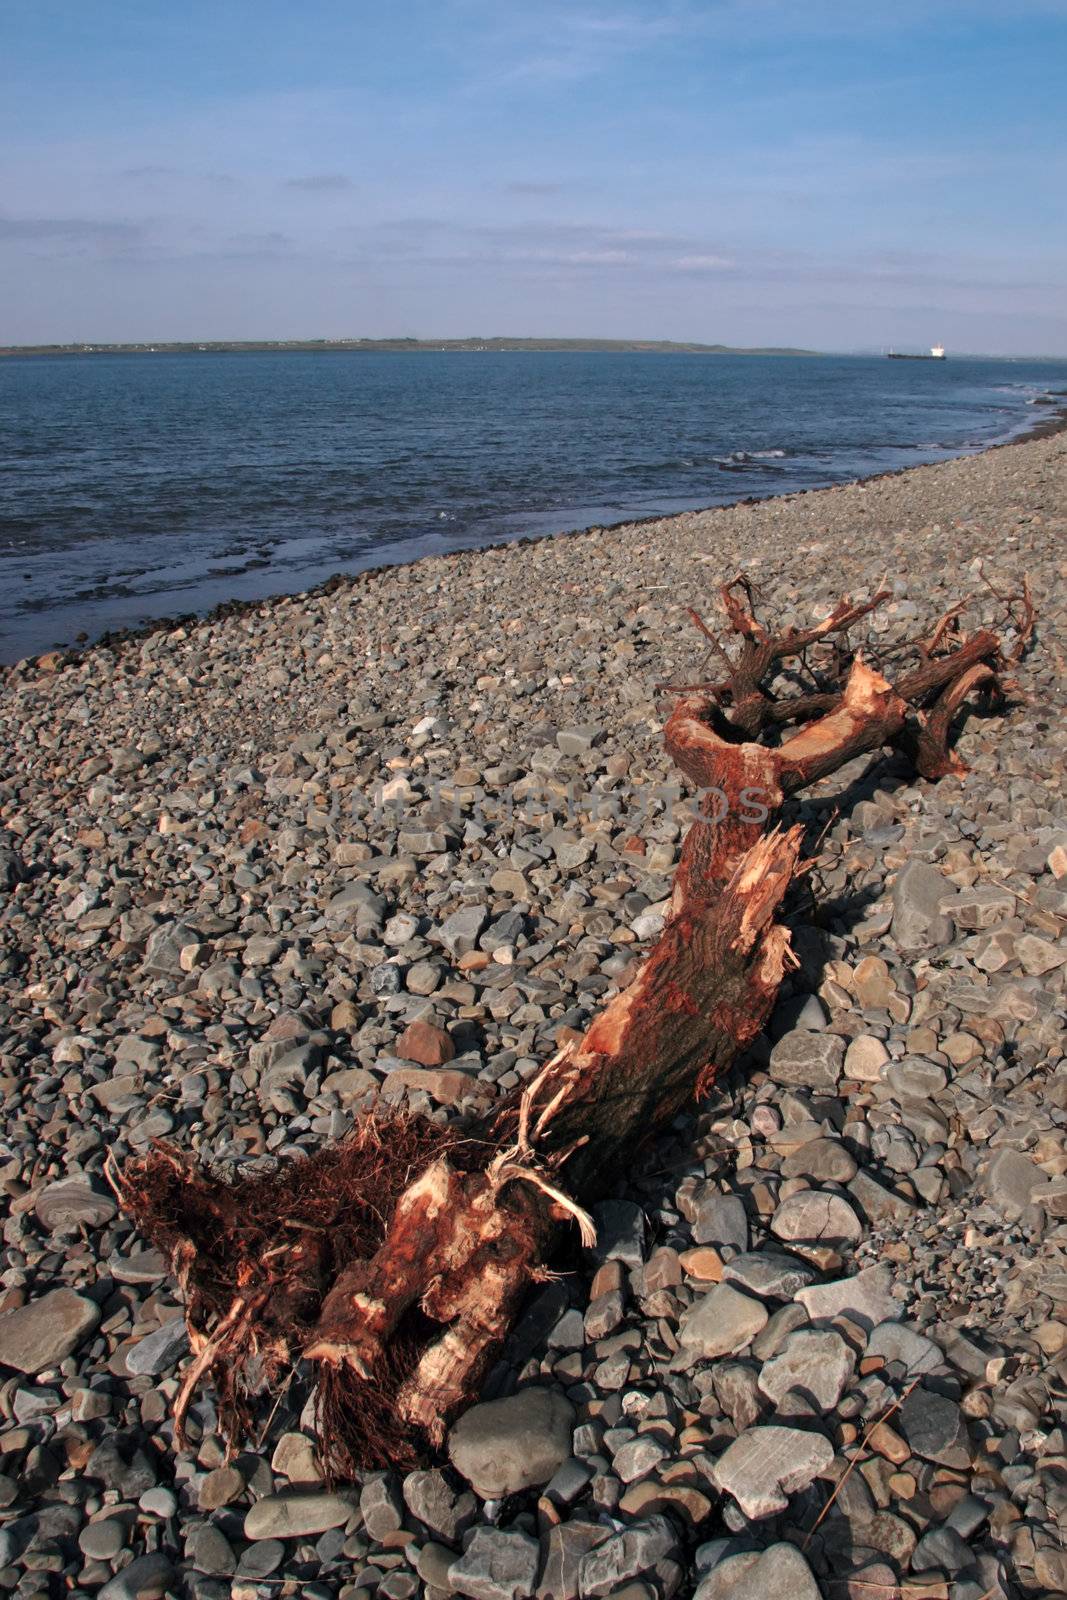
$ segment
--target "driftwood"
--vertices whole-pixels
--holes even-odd
[[[274,1172],[227,1185],[162,1145],[112,1177],[123,1204],[145,1235],[166,1250],[184,1296],[193,1355],[175,1407],[178,1443],[196,1386],[213,1381],[224,1426],[235,1443],[250,1432],[261,1396],[277,1392],[302,1360],[316,1373],[319,1446],[328,1474],[412,1460],[421,1438],[440,1446],[450,1417],[472,1399],[533,1283],[546,1278],[561,1228],[576,1225],[585,1244],[596,1237],[587,1208],[628,1171],[642,1146],[715,1081],[764,1027],[793,954],[778,912],[800,865],[803,829],[778,821],[785,801],[862,753],[895,747],[928,779],[964,769],[949,745],[953,722],[965,701],[978,694],[996,703],[1033,632],[1030,590],[1003,599],[1011,644],[990,628],[964,634],[960,605],[944,615],[928,638],[895,648],[913,659],[893,680],[852,648],[848,631],[890,597],[885,589],[860,606],[843,601],[815,627],[775,633],[757,619],[753,587],[742,575],[720,590],[729,644],[691,612],[721,670],[715,680],[674,687],[665,749],[701,797],[680,856],[665,930],[628,986],[607,1003],[581,1038],[564,1043],[533,1079],[475,1127],[447,1129],[413,1114],[367,1115],[343,1142]]]

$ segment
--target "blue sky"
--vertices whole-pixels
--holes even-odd
[[[7,0],[0,15],[0,341],[499,334],[669,338],[846,349],[945,342],[951,350],[1067,354],[1067,159],[1064,152],[1067,0],[802,0],[573,0],[374,0],[217,0],[166,6],[154,0]]]

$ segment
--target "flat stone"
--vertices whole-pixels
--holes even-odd
[[[147,939],[144,966],[145,972],[166,975],[176,975],[182,972],[180,961],[182,950],[191,945],[198,945],[201,941],[201,936],[186,924],[176,921],[159,925]]]
[[[971,1454],[966,1426],[959,1406],[945,1397],[920,1386],[912,1390],[897,1413],[900,1429],[913,1453],[924,1459],[955,1468],[970,1466]]]
[[[781,1240],[834,1245],[858,1243],[862,1236],[862,1227],[854,1210],[841,1196],[823,1191],[803,1190],[790,1196],[777,1207],[771,1222],[771,1231]]]
[[[844,1077],[861,1082],[876,1082],[881,1079],[884,1066],[890,1059],[889,1053],[883,1042],[875,1036],[861,1034],[852,1039],[847,1048],[844,1060]]]
[[[412,1066],[394,1068],[387,1074],[382,1087],[384,1097],[388,1100],[401,1098],[407,1093],[424,1092],[439,1105],[452,1105],[478,1089],[478,1080],[474,1075],[457,1068],[424,1068]]]
[[[953,920],[961,932],[984,931],[1013,916],[1016,908],[1015,898],[1010,891],[995,885],[975,885],[943,901],[942,908]]]
[[[307,1435],[297,1432],[287,1432],[280,1437],[271,1459],[271,1465],[274,1472],[294,1483],[316,1484],[322,1481],[316,1458],[314,1443]]]
[[[942,903],[953,889],[936,867],[917,859],[911,859],[901,869],[892,888],[893,914],[889,934],[901,951],[911,954],[926,952],[948,944],[953,936],[952,920],[941,911]]]
[[[745,1552],[727,1557],[716,1564],[695,1591],[694,1600],[822,1600],[822,1593],[803,1555],[792,1544],[778,1543],[761,1552]]]
[[[600,1295],[591,1301],[586,1311],[583,1322],[585,1342],[594,1343],[610,1335],[624,1319],[625,1309],[625,1296],[621,1290],[613,1290]]]
[[[230,1577],[236,1572],[237,1559],[232,1547],[220,1528],[209,1524],[204,1524],[193,1532],[188,1545],[188,1552],[196,1571],[209,1576]]]
[[[716,1285],[693,1304],[682,1317],[678,1332],[679,1344],[701,1357],[709,1359],[739,1351],[749,1344],[765,1326],[768,1320],[768,1313],[761,1301],[740,1292],[725,1282]]]
[[[428,1541],[419,1547],[413,1563],[417,1574],[427,1586],[427,1591],[436,1590],[446,1594],[451,1592],[449,1569],[456,1559],[455,1551],[432,1541]]]
[[[712,1473],[712,1480],[722,1492],[731,1494],[749,1519],[758,1520],[787,1508],[789,1494],[804,1488],[829,1467],[834,1455],[833,1445],[823,1435],[783,1426],[768,1425],[750,1428],[743,1432],[716,1461]]]
[[[293,1495],[268,1495],[257,1501],[247,1512],[244,1522],[244,1536],[250,1540],[288,1539],[312,1536],[346,1524],[355,1509],[355,1501],[348,1496],[335,1493],[316,1493]]]
[[[518,1530],[507,1531],[494,1527],[481,1527],[476,1530],[464,1554],[448,1568],[448,1582],[453,1592],[479,1600],[529,1600],[536,1586],[540,1561],[540,1546],[537,1540]]]
[[[692,1226],[693,1238],[698,1245],[728,1245],[738,1251],[748,1250],[749,1230],[744,1204],[739,1196],[708,1193],[697,1202]]]
[[[1034,1559],[1034,1573],[1038,1583],[1050,1597],[1067,1593],[1067,1552],[1049,1545],[1036,1551]]]
[[[432,1468],[412,1471],[404,1478],[402,1488],[405,1503],[411,1514],[441,1538],[450,1544],[456,1542],[463,1527],[474,1511],[475,1501],[469,1490],[458,1496],[441,1469]]]
[[[778,1307],[771,1316],[766,1327],[753,1343],[752,1354],[759,1362],[770,1359],[779,1353],[790,1333],[807,1324],[809,1319],[802,1306],[793,1302]]]
[[[829,1321],[841,1314],[869,1329],[884,1321],[899,1318],[903,1309],[891,1294],[892,1277],[888,1268],[873,1265],[851,1277],[799,1289],[793,1298],[805,1308],[811,1321]]]
[[[442,980],[442,969],[432,961],[423,960],[414,963],[408,968],[404,978],[405,986],[410,993],[425,997],[430,995],[439,987]]]
[[[881,1356],[888,1362],[901,1363],[910,1376],[926,1373],[945,1365],[945,1357],[937,1344],[905,1323],[886,1321],[874,1328],[868,1340],[867,1356]]]
[[[177,1315],[159,1328],[126,1349],[125,1358],[126,1368],[129,1373],[139,1376],[158,1376],[170,1370],[188,1350],[188,1337],[184,1318]]]
[[[890,1085],[895,1098],[924,1100],[945,1088],[948,1080],[943,1067],[920,1056],[908,1056],[887,1066],[882,1078]]]
[[[691,1483],[683,1482],[664,1483],[655,1479],[646,1479],[628,1487],[619,1501],[619,1510],[629,1517],[646,1516],[653,1513],[669,1513],[696,1529],[710,1516],[713,1503],[708,1493]]]
[[[880,1182],[865,1171],[859,1170],[847,1185],[849,1193],[855,1201],[863,1215],[873,1227],[886,1222],[906,1223],[918,1210],[915,1204]]]
[[[241,1554],[237,1566],[236,1576],[240,1579],[255,1579],[268,1577],[277,1570],[285,1556],[285,1545],[281,1540],[264,1539],[248,1545]]]
[[[38,1219],[49,1232],[73,1231],[80,1227],[99,1228],[112,1220],[117,1212],[116,1202],[110,1194],[96,1190],[86,1179],[72,1177],[51,1184],[38,1195],[35,1208]]]
[[[640,1435],[616,1452],[612,1461],[612,1470],[622,1482],[629,1484],[645,1477],[669,1457],[667,1449],[660,1441],[649,1435]]]
[[[71,1354],[100,1321],[100,1309],[94,1302],[68,1288],[58,1288],[0,1317],[0,1363],[29,1375],[57,1366]]]
[[[367,1531],[374,1540],[382,1542],[402,1527],[404,1519],[404,1503],[398,1487],[390,1477],[375,1474],[366,1480],[360,1495],[360,1511]]]
[[[91,1559],[111,1561],[126,1545],[128,1537],[127,1524],[119,1517],[109,1517],[95,1520],[86,1524],[79,1535],[78,1544],[82,1553]]]
[[[869,956],[862,959],[853,970],[851,977],[852,990],[862,1007],[874,1010],[885,1010],[895,990],[888,964],[881,958]]]
[[[346,1068],[330,1074],[322,1084],[323,1091],[336,1096],[342,1106],[350,1105],[362,1099],[368,1092],[377,1088],[378,1080],[373,1073],[361,1068]]]
[[[722,1270],[722,1281],[735,1283],[750,1293],[765,1298],[791,1300],[799,1289],[811,1283],[815,1274],[813,1268],[793,1256],[770,1250],[762,1250],[743,1254],[726,1263]]]
[[[133,1035],[128,1035],[119,1042],[115,1051],[116,1068],[123,1067],[128,1069],[131,1062],[143,1073],[152,1071],[162,1058],[162,1052],[158,1043]]]
[[[560,1393],[541,1387],[528,1387],[507,1398],[477,1404],[460,1417],[449,1432],[448,1451],[453,1464],[483,1499],[499,1498],[522,1489],[546,1484],[571,1453],[571,1435],[574,1423],[574,1408]]]
[[[773,1011],[768,1031],[772,1039],[777,1040],[786,1033],[796,1029],[820,1031],[825,1028],[829,1019],[826,1008],[816,994],[797,994],[777,1002]]]
[[[594,854],[595,846],[592,839],[580,837],[577,833],[560,828],[555,828],[545,835],[544,842],[550,847],[558,865],[566,872],[573,872],[583,866]]]
[[[698,1247],[682,1252],[679,1257],[679,1263],[685,1275],[703,1282],[719,1282],[724,1276],[724,1264],[720,1252],[712,1247]]]
[[[265,934],[257,934],[248,940],[242,952],[242,959],[245,966],[252,968],[261,968],[273,965],[284,949],[284,941],[277,937]]]
[[[643,1278],[644,1294],[649,1294],[658,1290],[674,1287],[682,1282],[684,1274],[678,1252],[670,1246],[660,1246],[653,1252],[644,1268]]]
[[[327,920],[334,926],[353,925],[358,935],[370,934],[383,926],[387,902],[365,882],[357,881],[347,885],[330,899],[326,909]],[[245,964],[270,964],[280,952],[277,948],[270,950],[264,963],[264,954],[272,944],[276,946],[280,943],[266,935],[262,935],[245,947]],[[250,945],[255,947],[250,956]]]
[[[400,947],[412,941],[417,935],[419,923],[417,918],[408,913],[399,913],[387,919],[382,932],[382,939],[385,944],[395,947]]]
[[[598,1524],[575,1518],[551,1527],[548,1533],[544,1565],[537,1591],[537,1600],[574,1600],[579,1593],[579,1573],[581,1562],[586,1555],[610,1537],[610,1529]]]
[[[544,1497],[554,1505],[570,1505],[575,1501],[595,1474],[592,1465],[572,1455],[556,1472],[542,1491]]]
[[[936,1570],[956,1574],[975,1565],[975,1557],[965,1540],[951,1527],[943,1526],[929,1530],[919,1541],[911,1558],[912,1571],[925,1572]]]
[[[971,959],[978,970],[992,974],[999,972],[1013,963],[1017,956],[1017,935],[1009,928],[995,928],[974,937]]]
[[[954,1066],[959,1067],[964,1066],[977,1059],[983,1054],[982,1044],[975,1036],[968,1032],[962,1030],[951,1033],[941,1041],[941,1052],[947,1056]]]
[[[783,1036],[771,1051],[768,1069],[771,1077],[780,1084],[805,1087],[831,1092],[835,1091],[841,1076],[845,1054],[845,1041],[837,1035],[800,1029],[795,1029]]]
[[[1067,1323],[1058,1319],[1049,1319],[1037,1325],[1033,1330],[1033,1337],[1046,1355],[1057,1356],[1067,1347]]]
[[[243,1474],[234,1466],[223,1466],[207,1473],[199,1483],[197,1499],[199,1508],[206,1511],[213,1511],[230,1504],[241,1498],[245,1491],[246,1486]]]
[[[585,724],[558,731],[556,737],[557,747],[564,756],[579,756],[590,752],[603,736],[603,730],[593,725]]]
[[[416,1021],[408,1026],[396,1042],[396,1054],[402,1059],[412,1061],[424,1067],[431,1068],[441,1067],[454,1059],[456,1052],[451,1036],[444,1030],[424,1021]]]
[[[1016,942],[1015,952],[1026,973],[1031,976],[1042,976],[1067,962],[1067,952],[1062,945],[1057,945],[1030,933],[1022,935]]]
[[[998,1151],[987,1166],[981,1180],[984,1191],[994,1206],[1007,1216],[1017,1216],[1036,1199],[1040,1204],[1040,1192],[1048,1183],[1047,1177],[1028,1155],[1020,1151],[1007,1148]]]
[[[783,1177],[807,1176],[819,1182],[846,1183],[857,1173],[857,1164],[854,1158],[839,1140],[827,1137],[808,1140],[784,1158],[781,1169]]]
[[[488,913],[484,906],[461,907],[449,917],[435,930],[430,930],[426,936],[431,942],[439,943],[455,958],[474,949],[478,939],[488,920]]]
[[[140,1509],[151,1515],[166,1519],[176,1514],[178,1504],[177,1499],[170,1489],[158,1485],[144,1491],[140,1496],[138,1502]]]
[[[802,1329],[790,1334],[780,1354],[763,1364],[758,1381],[760,1390],[777,1405],[791,1391],[797,1391],[824,1413],[836,1406],[853,1372],[856,1358],[843,1339],[835,1331]]]
[[[155,1283],[168,1274],[169,1266],[164,1256],[159,1250],[153,1248],[134,1252],[128,1256],[112,1255],[108,1261],[108,1268],[117,1281],[130,1284]]]
[[[676,1560],[679,1549],[678,1536],[671,1521],[665,1516],[656,1514],[615,1534],[587,1554],[580,1563],[579,1583],[582,1600],[595,1600],[600,1597],[613,1595],[626,1584],[647,1575],[656,1581],[661,1592],[668,1597],[676,1591],[681,1581],[682,1571]]]
[[[174,1569],[169,1558],[161,1552],[151,1552],[137,1557],[98,1590],[95,1600],[160,1600],[169,1590],[174,1577]]]

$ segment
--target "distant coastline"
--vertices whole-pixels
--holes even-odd
[[[732,347],[720,344],[642,340],[511,338],[505,337],[471,338],[434,340],[409,338],[223,341],[163,341],[135,343],[87,343],[16,345],[0,346],[0,356],[123,355],[269,352],[273,353],[458,352],[483,353],[512,352],[635,353],[818,357],[824,352],[792,347]]]

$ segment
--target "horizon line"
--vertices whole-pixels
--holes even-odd
[[[371,346],[402,346],[435,347],[443,351],[458,346],[534,345],[599,348],[626,345],[636,354],[644,347],[688,353],[796,354],[808,357],[879,357],[900,346],[878,345],[828,349],[786,344],[731,345],[716,341],[619,336],[495,335],[430,336],[394,334],[390,335],[315,336],[232,338],[159,338],[10,342],[0,343],[0,355],[133,352],[158,353],[182,351],[203,352],[250,349],[355,349]],[[996,354],[984,351],[959,349],[952,353],[956,359],[1067,361],[1067,354],[1018,351]]]

